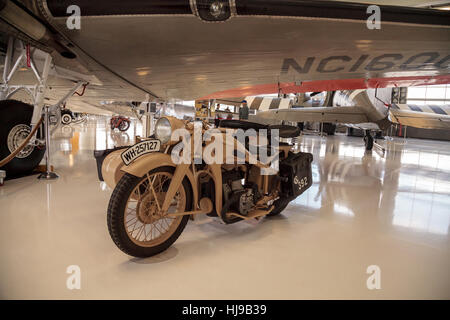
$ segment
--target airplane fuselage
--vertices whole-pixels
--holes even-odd
[[[391,88],[386,89],[350,90],[340,90],[336,91],[333,97],[333,106],[358,106],[364,109],[369,122],[355,125],[356,124],[347,124],[350,126],[365,129],[375,130],[384,129],[390,126],[390,121],[388,119],[389,110],[388,106],[390,103]]]

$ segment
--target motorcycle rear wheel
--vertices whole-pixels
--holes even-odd
[[[171,167],[161,167],[152,170],[142,178],[127,174],[122,177],[115,188],[111,197],[108,208],[107,221],[109,233],[116,246],[126,254],[136,257],[149,257],[157,254],[169,248],[177,239],[184,229],[189,219],[189,215],[172,218],[165,216],[159,216],[157,208],[161,207],[175,169]],[[168,213],[188,211],[192,209],[192,192],[188,181],[185,178],[177,191]]]
[[[274,208],[268,215],[267,213],[267,217],[271,217],[279,215],[287,206],[290,203],[287,201],[278,200],[274,202]]]

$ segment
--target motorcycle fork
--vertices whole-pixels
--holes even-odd
[[[173,176],[170,183],[169,187],[166,193],[164,201],[161,208],[161,211],[165,213],[168,209],[170,205],[172,200],[174,197],[186,174],[189,169],[190,164],[180,164],[178,165],[177,165]],[[192,186],[193,188],[196,186]]]

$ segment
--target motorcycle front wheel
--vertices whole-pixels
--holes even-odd
[[[174,243],[183,231],[189,219],[189,216],[170,217],[166,214],[161,216],[158,209],[162,206],[167,191],[174,173],[174,167],[161,167],[153,170],[141,178],[126,173],[119,181],[114,190],[109,203],[107,217],[108,230],[112,239],[118,248],[127,254],[136,257],[149,257],[164,251]],[[192,192],[188,180],[184,179],[176,193],[167,213],[182,212],[192,210]]]

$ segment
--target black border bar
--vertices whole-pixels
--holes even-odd
[[[323,1],[287,0],[236,0],[237,15],[252,15],[285,16],[341,19],[366,20],[369,16],[367,9],[370,4],[353,3],[349,2]],[[440,10],[406,7],[383,5],[378,5],[381,10],[381,22],[394,22],[435,25],[450,25],[450,13],[446,11]]]
[[[368,4],[346,2],[299,0],[235,0],[237,15],[248,16],[302,17],[313,18],[325,18],[349,20],[366,20],[369,15],[367,11]],[[54,17],[62,17],[70,15],[66,12],[69,5],[78,5],[81,9],[81,16],[106,16],[111,15],[166,14],[170,15],[187,14],[193,14],[189,0],[71,0],[46,0],[48,8]],[[429,9],[383,5],[380,5],[382,22],[393,22],[432,25],[441,25],[450,26],[450,12],[442,10]],[[201,6],[205,6],[205,1],[200,1]]]
[[[63,17],[71,15],[65,12],[70,5],[76,5],[80,7],[81,11],[81,16],[97,16],[120,15],[157,14],[171,14],[175,15],[182,14],[192,14],[189,0],[47,0],[46,2],[49,10],[53,17]]]

